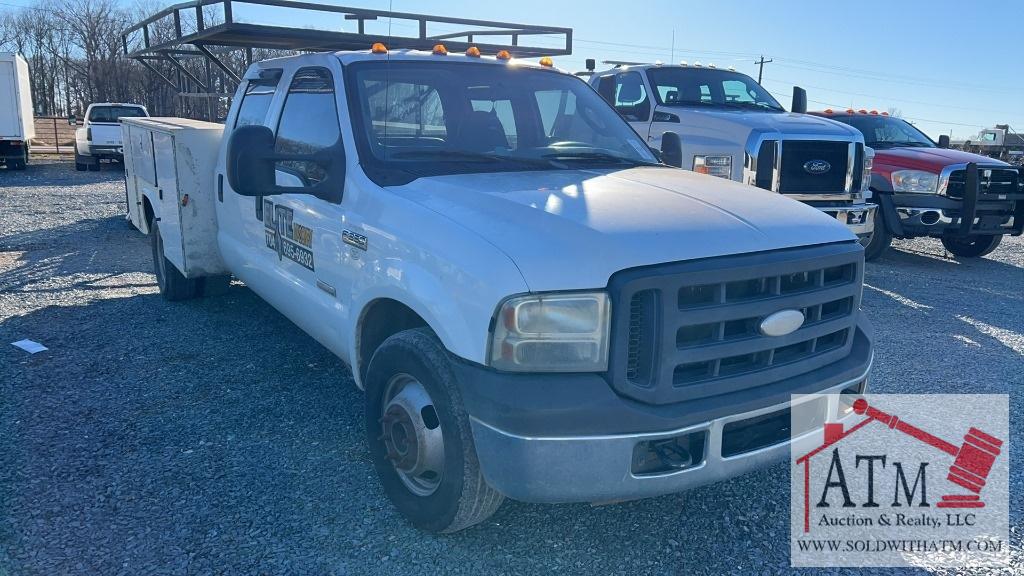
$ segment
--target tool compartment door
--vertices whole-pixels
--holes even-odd
[[[184,255],[178,188],[179,184],[176,169],[174,137],[168,133],[160,131],[153,131],[152,136],[156,178],[158,207],[155,211],[159,220],[159,227],[163,241],[165,256],[176,268],[184,274],[186,270],[185,253]]]

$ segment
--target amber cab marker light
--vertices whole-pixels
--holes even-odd
[[[880,113],[882,114],[880,115],[885,116],[889,116],[889,113],[884,111]]]
[[[853,114],[855,112],[854,109],[850,108],[846,110],[846,113],[851,114]]]
[[[447,55],[448,51],[446,47],[442,44],[436,44],[433,48],[432,53],[435,55]]]
[[[473,57],[480,57],[481,55],[480,49],[474,46],[470,46],[466,51],[466,56]]]
[[[373,44],[371,48],[371,52],[375,54],[384,54],[388,52],[387,47],[382,43],[378,42]]]
[[[862,114],[867,114],[867,110],[865,109],[861,109],[857,111],[859,112],[857,113]]]
[[[553,67],[553,60],[549,57],[543,57],[539,60],[539,64],[544,67]]]
[[[497,53],[496,58],[500,60],[508,60],[512,57],[511,56],[510,52],[507,50],[501,50]]]
[[[833,110],[830,108],[824,111],[825,114],[833,114]]]
[[[870,114],[873,115],[877,115],[879,114],[877,110],[871,110]]]

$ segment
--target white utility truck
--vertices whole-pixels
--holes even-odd
[[[29,160],[30,152],[30,140],[35,137],[33,110],[28,67],[26,62],[20,55],[9,53],[0,53],[0,164],[6,165],[8,169],[24,170]]]
[[[748,75],[712,66],[648,64],[609,61],[612,69],[592,74],[589,82],[634,128],[653,148],[661,150],[667,164],[760,187],[805,202],[841,221],[867,245],[873,232],[876,204],[868,203],[872,150],[866,148],[862,134],[846,125],[806,114],[806,93],[796,87],[792,111],[788,112],[762,87]]]
[[[789,454],[791,393],[863,393],[873,357],[870,326],[860,309],[864,249],[844,226],[809,206],[755,187],[664,166],[622,118],[581,79],[553,68],[548,58],[535,65],[502,53],[390,50],[378,43],[370,50],[300,55],[254,63],[244,75],[223,128],[180,118],[124,119],[130,218],[151,236],[159,289],[167,299],[190,298],[233,275],[350,366],[356,385],[366,391],[365,438],[385,493],[415,525],[433,531],[456,531],[489,517],[506,497],[533,502],[599,502],[659,495],[725,479],[785,458]],[[838,396],[808,407],[820,424],[845,417]]]
[[[147,117],[148,113],[145,107],[137,104],[113,103],[92,103],[86,110],[82,127],[78,128],[75,133],[76,150],[75,155],[75,168],[79,171],[89,170],[94,171],[100,170],[100,160],[122,160],[123,156],[122,132],[119,121],[123,118]]]

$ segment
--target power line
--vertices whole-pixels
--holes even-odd
[[[1002,114],[1004,111],[985,109],[975,107],[959,106],[945,104],[937,105],[933,102],[929,102],[892,97],[888,96],[883,99],[899,102],[944,108],[964,110],[997,114]],[[844,95],[857,96],[876,99],[879,98],[877,94],[871,94],[838,90],[833,88],[796,83],[788,80],[780,79],[770,79],[765,82],[792,86],[799,85],[803,87],[826,91]]]

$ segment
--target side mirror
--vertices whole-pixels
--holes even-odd
[[[807,95],[806,90],[796,86],[793,87],[793,95],[791,108],[791,112],[803,114],[807,112]]]
[[[235,129],[229,137],[226,155],[226,174],[231,188],[237,193],[244,196],[262,196],[280,194],[308,194],[336,203],[341,202],[345,173],[345,161],[343,145],[340,140],[331,146],[311,154],[284,154],[275,152],[275,136],[267,126],[251,125]],[[317,164],[324,172],[323,178],[311,186],[301,187],[277,186],[276,167],[277,162],[292,162]]]
[[[938,141],[938,148],[950,148],[950,137],[947,135],[940,135]]]
[[[681,140],[680,136],[674,132],[666,132],[662,134],[661,143],[661,154],[662,162],[667,165],[681,168],[683,162]]]
[[[596,60],[592,58],[589,58],[585,60],[585,67],[587,71],[594,72],[596,68]]]

